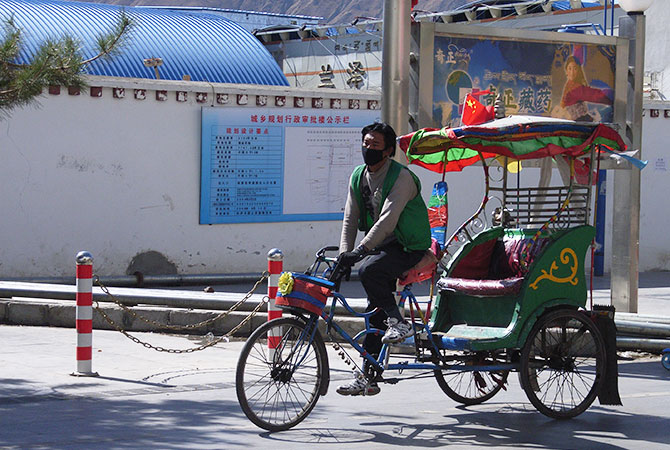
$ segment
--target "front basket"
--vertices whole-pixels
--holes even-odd
[[[327,299],[331,294],[335,284],[327,280],[302,274],[285,272],[280,277],[279,289],[275,303],[277,306],[294,308],[318,315],[320,316],[326,304]]]

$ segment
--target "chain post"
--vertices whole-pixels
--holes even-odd
[[[76,354],[77,370],[70,375],[77,376],[95,377],[99,374],[92,371],[92,319],[93,315],[92,300],[92,270],[93,258],[90,252],[82,251],[76,255],[76,320],[77,342]]]
[[[268,252],[268,270],[269,274],[268,283],[268,321],[282,317],[282,309],[276,306],[276,298],[278,287],[278,281],[283,269],[283,254],[280,249],[274,248]],[[268,331],[268,348],[271,356],[273,356],[274,350],[277,346],[278,342],[281,337],[281,329],[272,329]]]

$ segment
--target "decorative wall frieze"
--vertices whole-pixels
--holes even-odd
[[[230,103],[229,102],[229,94],[225,93],[217,93],[216,96],[216,103],[221,105]]]
[[[142,80],[128,81],[115,77],[94,77],[94,83],[88,89],[90,96],[97,98],[111,97],[115,99],[126,99],[126,89],[130,89],[133,95],[129,97],[129,101],[156,101],[164,104],[175,103],[194,105],[195,104],[232,107],[236,106],[278,108],[284,107],[345,110],[349,109],[354,110],[360,109],[379,110],[381,106],[381,94],[374,92],[367,93],[359,91],[355,97],[348,93],[331,90],[325,96],[320,92],[293,88],[260,86],[256,89],[245,86],[227,85],[228,92],[215,92],[222,88],[209,85],[196,86],[197,82],[174,82],[170,83]],[[53,85],[48,87],[48,95],[60,95],[62,86]],[[81,94],[77,88],[65,87],[69,95],[75,97]],[[667,117],[670,111],[664,111],[663,117]]]

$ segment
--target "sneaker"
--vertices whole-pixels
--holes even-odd
[[[366,395],[369,396],[376,395],[381,391],[376,382],[369,382],[360,372],[356,372],[353,380],[349,383],[341,386],[337,388],[336,392],[341,395],[350,396]]]
[[[400,342],[414,334],[414,331],[412,325],[405,321],[399,321],[395,318],[391,317],[386,322],[388,327],[384,335],[381,340],[383,344],[391,344]]]

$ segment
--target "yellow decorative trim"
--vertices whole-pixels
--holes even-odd
[[[578,269],[578,260],[576,254],[572,248],[564,248],[560,254],[560,260],[563,265],[567,265],[572,261],[571,273],[569,276],[561,278],[557,277],[553,274],[554,270],[558,270],[558,266],[555,260],[551,263],[549,274],[546,270],[541,270],[542,274],[536,278],[534,282],[530,284],[530,287],[537,291],[537,285],[541,280],[546,279],[558,283],[569,283],[573,285],[577,285],[578,279],[576,276]]]

